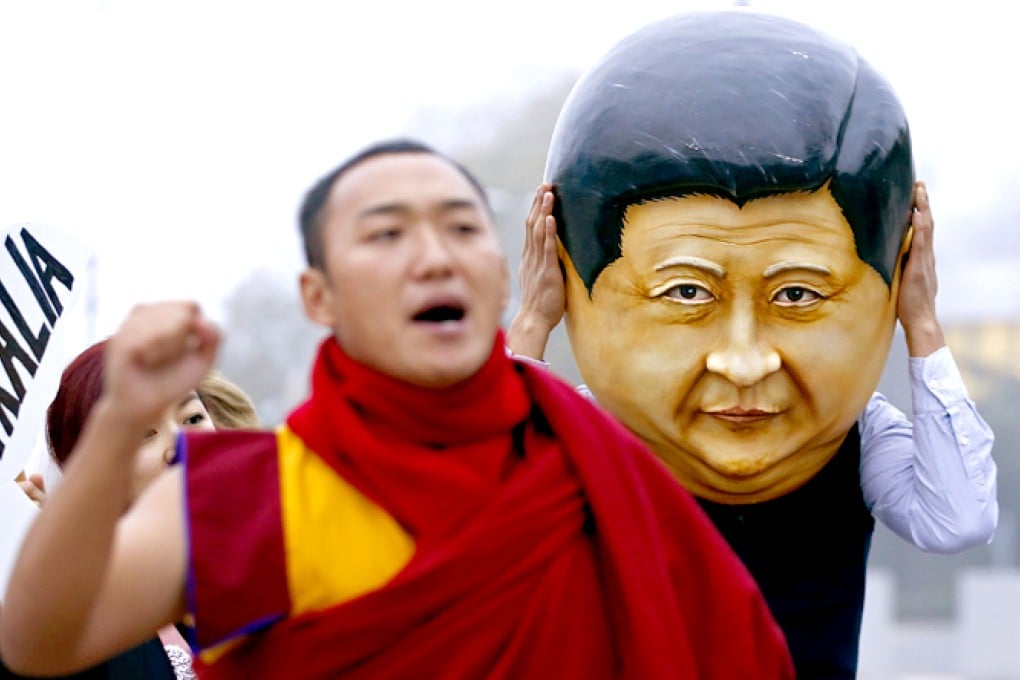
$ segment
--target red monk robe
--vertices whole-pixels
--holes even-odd
[[[198,669],[202,678],[600,678],[793,678],[785,641],[752,579],[687,493],[633,435],[549,373],[519,364],[506,357],[500,336],[486,365],[466,383],[442,390],[424,390],[384,376],[350,360],[332,338],[323,344],[313,371],[312,395],[276,433],[190,433],[180,447],[186,466],[191,559],[188,590],[200,652]]]

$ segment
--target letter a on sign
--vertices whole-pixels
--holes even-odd
[[[46,411],[56,392],[64,363],[60,338],[67,311],[72,308],[85,284],[90,251],[70,234],[44,225],[25,223],[0,230],[3,246],[0,250],[0,594],[5,587],[11,564],[35,509],[14,481],[25,465],[44,427]]]

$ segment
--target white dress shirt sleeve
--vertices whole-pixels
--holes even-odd
[[[875,516],[898,535],[924,551],[954,553],[991,541],[998,521],[996,466],[991,455],[994,435],[970,399],[948,347],[943,347],[925,358],[909,358],[914,424],[880,393],[875,393],[858,421],[861,435],[861,482],[865,501]]]

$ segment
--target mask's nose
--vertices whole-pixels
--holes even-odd
[[[781,359],[775,349],[762,342],[758,336],[757,325],[753,311],[748,305],[743,309],[736,309],[727,321],[720,346],[709,353],[707,357],[707,369],[711,372],[719,374],[738,387],[750,387],[762,381],[781,367]]]

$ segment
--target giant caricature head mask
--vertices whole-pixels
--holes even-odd
[[[877,385],[893,334],[900,266],[911,207],[913,176],[908,127],[901,107],[889,85],[849,47],[796,22],[771,16],[734,11],[683,15],[645,27],[616,46],[578,82],[559,115],[545,172],[557,195],[556,210],[567,275],[567,327],[579,370],[599,402],[644,438],[693,493],[722,503],[754,502],[779,496],[806,482],[832,457]]]

